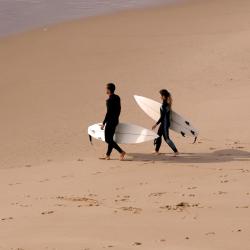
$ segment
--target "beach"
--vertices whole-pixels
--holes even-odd
[[[133,10],[129,10],[60,23],[0,38],[0,112],[1,116],[0,131],[1,142],[0,147],[0,249],[27,250],[53,249],[64,250],[134,249],[209,250],[250,250],[250,132],[249,96],[250,92],[250,2],[246,0],[204,0]],[[160,156],[152,155],[153,147],[152,142],[134,145],[123,145],[129,157],[122,163],[115,151],[110,162],[97,159],[106,152],[106,144],[95,140],[90,144],[87,132],[88,125],[103,121],[106,109],[105,84],[109,82],[115,82],[122,101],[121,122],[131,122],[150,129],[154,122],[138,107],[133,98],[135,94],[145,96],[160,101],[159,90],[165,87],[173,94],[173,109],[191,120],[200,133],[197,143],[193,144],[192,138],[184,138],[174,132],[170,134],[181,154],[174,158],[169,147],[163,143]]]

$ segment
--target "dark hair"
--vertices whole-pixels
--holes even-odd
[[[114,93],[116,88],[114,83],[108,83],[107,85],[107,89],[113,94]]]
[[[171,94],[168,90],[164,89],[163,89],[158,92],[162,95],[161,96],[165,97],[166,100],[165,101],[169,106],[171,110],[173,101]]]
[[[162,95],[160,96],[164,96],[166,99],[171,96],[169,92],[170,91],[165,90],[167,89],[163,89],[158,92]]]

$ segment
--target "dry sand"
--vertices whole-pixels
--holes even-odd
[[[55,249],[64,250],[128,249],[215,250],[250,250],[250,135],[249,131],[250,123],[250,2],[246,0],[209,0],[145,10],[131,11],[66,23],[17,35],[0,40],[0,137],[1,141],[0,150],[0,249],[25,250]],[[153,123],[135,104],[131,95],[138,94],[158,99],[158,89],[166,87],[173,93],[175,110],[189,118],[200,130],[199,142],[193,146],[191,139],[184,139],[172,133],[173,138],[182,154],[175,159],[166,145],[161,148],[164,154],[157,157],[150,155],[153,146],[149,143],[124,148],[130,153],[132,161],[119,162],[115,152],[112,161],[107,162],[96,159],[105,151],[106,145],[96,141],[90,146],[86,132],[88,125],[102,120],[105,112],[105,82],[116,81],[123,104],[122,121],[131,122],[150,128]]]

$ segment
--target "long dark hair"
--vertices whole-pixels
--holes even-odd
[[[163,98],[164,96],[165,98],[164,102],[166,102],[169,106],[171,110],[172,107],[173,100],[171,94],[168,90],[164,89],[160,90],[159,92]]]

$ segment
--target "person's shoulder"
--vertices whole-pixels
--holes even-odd
[[[166,102],[163,102],[161,106],[162,108],[166,108],[167,105]]]
[[[114,98],[118,100],[120,100],[120,96],[115,94],[114,93]]]
[[[169,103],[165,101],[162,103],[162,105],[167,106],[169,106]]]
[[[167,110],[167,112],[170,108],[170,105],[168,103],[164,102],[163,103],[161,107],[163,107],[161,108]]]

